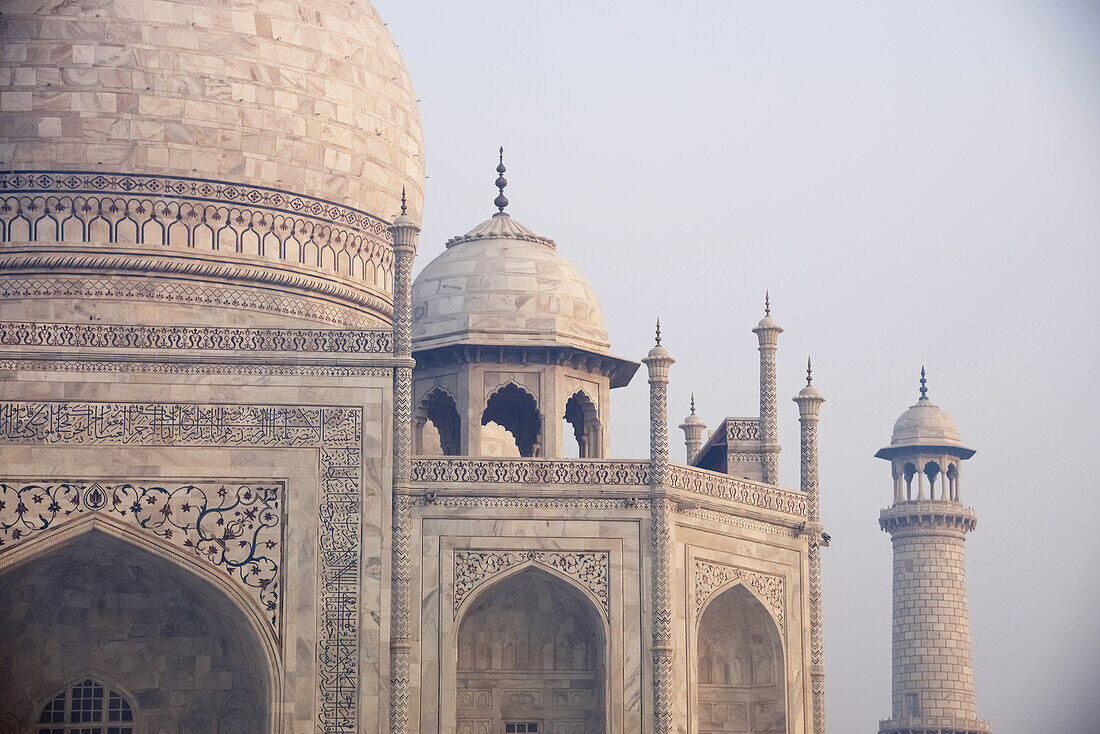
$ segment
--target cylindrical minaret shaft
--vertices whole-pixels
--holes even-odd
[[[762,467],[762,480],[773,484],[778,483],[778,456],[781,450],[778,440],[777,393],[776,380],[776,356],[778,335],[784,331],[770,315],[770,297],[766,293],[766,305],[765,316],[752,331],[758,335],[760,358],[760,414],[759,418]]]
[[[411,295],[412,267],[420,229],[407,214],[403,196],[401,213],[390,228],[395,256],[393,340],[394,356],[398,362],[394,370],[393,401],[393,486],[391,570],[391,655],[390,734],[407,734],[409,712],[411,629],[411,513],[412,498],[410,492],[412,425],[412,328]]]
[[[817,429],[820,406],[825,400],[813,386],[811,366],[808,359],[807,368],[807,385],[793,400],[798,404],[800,415],[801,437],[801,489],[806,494],[808,511],[804,530],[809,540],[808,554],[809,576],[811,676],[813,721],[813,734],[825,734],[825,688],[821,578],[821,549],[825,538],[820,520],[818,474],[818,446]]]
[[[914,731],[934,731],[938,734],[988,734],[990,723],[977,719],[967,596],[964,545],[966,534],[977,525],[973,512],[958,501],[957,480],[960,463],[976,452],[963,446],[952,418],[929,401],[922,367],[921,398],[897,420],[890,445],[875,455],[892,462],[893,504],[880,514],[880,527],[891,535],[893,550],[892,718],[880,722],[880,734],[903,734]],[[930,490],[923,492],[925,480]]]
[[[691,411],[689,415],[679,427],[684,432],[685,436],[686,462],[690,464],[698,452],[701,446],[703,435],[706,429],[705,423],[696,415],[696,411],[694,394],[691,395]]]
[[[650,390],[650,463],[653,624],[654,734],[670,734],[673,730],[673,607],[672,603],[673,555],[673,505],[667,494],[669,455],[667,413],[667,391],[669,367],[675,362],[661,345],[660,324],[658,319],[655,345],[642,361],[648,367]]]

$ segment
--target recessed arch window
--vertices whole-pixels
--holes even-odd
[[[85,679],[67,686],[48,701],[41,711],[35,734],[134,734],[134,709],[122,693],[92,678]]]

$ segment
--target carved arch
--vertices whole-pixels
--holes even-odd
[[[481,418],[482,427],[493,421],[511,433],[522,458],[541,456],[542,418],[538,398],[530,390],[515,381],[511,380],[487,394]]]
[[[231,603],[241,614],[242,621],[252,632],[266,663],[264,679],[269,697],[268,730],[274,732],[281,731],[281,706],[283,695],[282,667],[279,661],[278,644],[264,615],[239,588],[226,580],[217,570],[194,557],[147,537],[135,534],[132,528],[107,515],[92,514],[65,524],[51,531],[30,539],[7,553],[0,555],[0,578],[64,546],[92,533],[100,533],[169,564],[187,575],[197,584],[212,587]]]

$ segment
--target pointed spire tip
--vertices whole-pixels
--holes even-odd
[[[808,355],[807,362],[807,386],[810,386],[812,383],[812,364],[811,359]]]
[[[765,315],[770,317],[770,291],[766,289],[765,304]]]
[[[928,390],[927,385],[926,372],[923,364],[921,368],[920,389],[920,401],[927,401],[928,399],[927,394]]]
[[[498,213],[503,213],[509,202],[503,191],[507,185],[507,180],[503,174],[507,171],[506,167],[503,163],[503,146],[501,146],[499,152],[499,163],[496,169],[498,176],[495,183],[499,190],[498,196],[494,199],[494,204],[498,209]]]
[[[657,346],[661,346],[661,328],[659,315],[656,320],[656,339],[655,341]]]
[[[694,392],[692,392],[691,395],[691,415],[695,415],[696,413],[696,408]]]
[[[407,214],[406,187],[403,184],[402,190],[401,203],[401,215],[404,216]]]

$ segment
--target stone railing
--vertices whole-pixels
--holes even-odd
[[[971,718],[939,717],[924,717],[904,715],[894,719],[880,720],[879,734],[908,734],[909,732],[922,731],[966,732],[970,734],[984,734],[992,731],[991,723],[986,720]]]
[[[413,458],[412,463],[412,483],[448,482],[480,484],[525,484],[615,486],[649,486],[649,460],[546,459],[450,458]]]
[[[807,504],[805,495],[799,492],[737,478],[707,470],[680,465],[671,465],[670,470],[669,488],[737,503],[753,507],[799,516],[805,516],[807,512]]]

